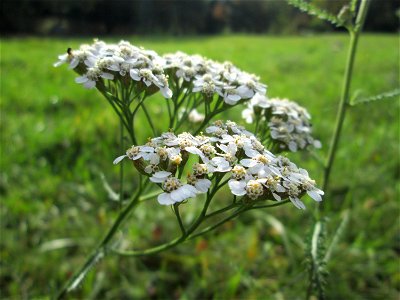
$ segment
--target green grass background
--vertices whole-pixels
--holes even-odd
[[[11,38],[1,40],[1,170],[0,184],[1,206],[1,297],[7,299],[44,299],[51,296],[82,263],[112,223],[118,212],[118,205],[109,199],[100,178],[102,173],[113,188],[118,189],[118,167],[112,165],[113,159],[120,154],[118,121],[111,108],[97,91],[85,89],[74,82],[75,74],[65,66],[55,69],[52,65],[68,47],[76,48],[82,43],[91,43],[90,39]],[[192,241],[161,254],[142,258],[123,258],[111,255],[98,263],[81,286],[71,295],[71,299],[122,299],[141,298],[164,299],[303,299],[308,286],[305,259],[305,243],[313,224],[312,212],[315,205],[311,199],[306,199],[307,211],[300,211],[290,205],[262,211],[250,212],[198,240]],[[324,198],[328,242],[340,221],[342,209],[350,209],[350,220],[328,266],[327,295],[329,299],[398,299],[400,287],[399,258],[400,248],[399,217],[399,99],[394,99],[355,107],[348,112],[332,175],[331,193]],[[318,155],[326,155],[341,89],[348,42],[347,35],[329,35],[281,37],[261,36],[233,36],[186,38],[127,37],[131,43],[155,50],[161,54],[180,50],[192,54],[198,53],[219,61],[229,60],[244,70],[259,75],[267,85],[269,97],[286,97],[296,101],[308,109],[312,116],[314,134],[324,144]],[[398,38],[394,35],[366,35],[361,37],[351,92],[360,91],[361,95],[369,96],[396,88],[399,84],[399,57]],[[171,208],[158,205],[154,199],[135,210],[115,240],[128,248],[144,248],[170,240],[179,233]],[[296,164],[309,170],[311,176],[321,182],[321,168],[307,152],[289,155]],[[167,114],[160,96],[148,102],[160,130],[165,130]],[[183,210],[183,219],[188,222],[193,214],[201,199],[190,200]],[[132,191],[137,175],[126,162],[126,192]],[[137,122],[142,139],[150,135],[148,127]],[[239,121],[240,107],[223,117]],[[106,39],[117,43],[118,38]]]

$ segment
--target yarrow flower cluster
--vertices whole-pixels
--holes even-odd
[[[190,55],[180,52],[159,56],[156,52],[132,45],[124,40],[116,44],[107,44],[96,39],[92,45],[81,45],[79,49],[68,48],[67,53],[59,56],[59,60],[54,65],[66,64],[79,75],[74,81],[89,89],[96,88],[108,101],[120,120],[120,143],[123,148],[125,139],[129,138],[133,145],[113,161],[115,165],[126,159],[130,160],[141,175],[148,178],[144,181],[140,180],[128,206],[122,211],[100,247],[105,248],[130,210],[143,200],[152,198],[154,194],[142,195],[149,187],[149,181],[163,191],[156,197],[160,205],[172,205],[181,231],[181,237],[159,246],[143,251],[133,251],[134,255],[154,253],[165,250],[193,237],[199,236],[250,209],[258,209],[292,202],[298,209],[306,209],[300,198],[307,194],[316,201],[321,201],[324,193],[309,176],[306,170],[298,167],[286,157],[273,154],[269,151],[289,150],[294,151],[312,145],[317,148],[320,143],[311,137],[310,117],[305,109],[285,99],[269,99],[265,96],[267,87],[254,75],[243,71],[229,62],[220,63],[197,55]],[[255,134],[231,121],[209,123],[220,113],[245,102],[249,104],[242,114],[248,123],[255,121]],[[187,226],[187,220],[180,217],[179,205],[200,194],[204,194],[203,208],[198,216]],[[167,100],[165,110],[168,115],[168,122],[156,122],[150,108],[145,101],[159,91]],[[218,190],[224,187],[229,188],[233,200],[228,205],[208,213],[208,209]],[[214,225],[198,230],[204,220],[230,212],[231,214]],[[125,193],[123,168],[121,164],[119,180],[120,184],[119,203],[123,203]],[[151,130],[153,135],[144,145],[137,142],[147,129]],[[83,279],[82,271],[63,292],[69,291]],[[194,134],[187,132],[175,134],[182,126],[193,129]],[[272,204],[258,204],[267,200],[281,202]],[[145,117],[148,127],[142,123]],[[137,133],[140,124],[141,135]],[[158,135],[169,128],[168,132]],[[143,112],[139,118],[137,112]],[[99,247],[95,253],[100,253]]]
[[[220,63],[197,55],[190,55],[180,52],[159,56],[156,52],[134,46],[124,40],[115,45],[96,40],[92,45],[82,45],[76,50],[69,49],[66,54],[60,56],[56,66],[66,63],[80,75],[75,81],[87,88],[98,88],[116,109],[133,142],[137,144],[134,129],[134,121],[136,112],[143,104],[145,98],[159,90],[165,98],[172,98],[167,104],[170,120],[169,127],[177,128],[187,120],[193,123],[201,123],[197,133],[204,128],[209,120],[217,114],[244,100],[248,100],[248,107],[243,112],[243,116],[250,124],[255,117],[257,122],[268,125],[268,131],[272,139],[278,142],[281,150],[289,149],[295,151],[311,145],[318,147],[320,143],[311,137],[310,117],[306,110],[298,105],[285,99],[269,99],[265,96],[266,86],[260,82],[257,76],[244,72],[229,62]],[[135,167],[163,189],[163,193],[158,196],[159,203],[166,205],[174,204],[208,191],[215,176],[229,176],[228,184],[232,194],[251,201],[267,199],[275,200],[290,199],[297,208],[305,208],[300,199],[305,192],[317,201],[321,201],[322,191],[317,188],[304,169],[299,168],[283,156],[276,156],[266,149],[262,143],[263,139],[259,140],[250,132],[233,122],[217,121],[205,129],[205,133],[195,136],[186,132],[176,135],[172,132],[167,132],[158,137],[150,139],[145,145],[131,147],[124,155],[117,158],[113,163],[118,163],[125,158],[132,160]],[[184,177],[183,173],[189,161],[189,156],[197,156],[198,162],[191,166],[191,172]],[[146,111],[146,118],[155,133],[151,119]],[[135,98],[139,100],[135,108],[130,105]],[[204,104],[204,113],[197,110],[200,104]],[[212,103],[215,95],[218,100]],[[122,99],[118,99],[119,95],[124,95]]]
[[[194,197],[198,194],[207,192],[212,184],[211,179],[213,175],[221,174],[229,178],[228,185],[232,194],[248,201],[254,201],[270,199],[280,201],[288,198],[297,208],[305,209],[304,203],[299,199],[306,193],[316,201],[321,201],[322,191],[316,187],[315,181],[310,178],[306,170],[299,168],[287,158],[282,156],[276,156],[269,152],[254,135],[232,121],[225,122],[217,121],[211,126],[206,129],[207,135],[194,136],[187,132],[176,135],[171,132],[164,133],[160,137],[152,138],[144,146],[133,146],[123,155],[115,159],[114,164],[118,163],[125,158],[132,160],[136,168],[141,172],[150,176],[151,181],[160,185],[164,192],[158,196],[158,203],[165,205],[170,205]],[[197,157],[198,161],[191,166],[191,172],[186,176],[182,176],[182,172],[189,161],[190,154]]]
[[[317,148],[321,148],[321,143],[312,137],[312,127],[310,121],[311,118],[307,110],[296,103],[287,99],[274,98],[268,99],[264,95],[256,94],[248,103],[247,108],[242,111],[242,116],[246,121],[248,123],[252,123],[255,118],[260,118],[259,122],[267,123],[271,138],[279,142],[280,149],[283,150],[288,149],[293,152],[295,152],[300,149],[304,149],[309,146]]]
[[[174,76],[180,80],[182,85],[189,88],[192,83],[192,92],[199,92],[208,98],[212,98],[216,94],[223,98],[225,103],[232,105],[236,104],[241,100],[247,100],[251,98],[257,93],[262,94],[266,94],[266,85],[259,82],[259,77],[245,72],[236,67],[230,62],[220,63],[203,57],[199,55],[189,55],[182,52],[177,52],[173,54],[167,54],[162,57],[165,59],[164,71],[169,73],[171,77]]]
[[[112,81],[117,79],[127,86],[133,81],[137,83],[142,83],[144,88],[149,93],[153,93],[159,90],[165,98],[171,98],[172,94],[168,84],[168,78],[164,73],[163,69],[165,62],[156,52],[137,47],[132,45],[128,42],[122,41],[117,44],[107,44],[102,41],[95,40],[92,45],[81,45],[78,50],[73,50],[69,49],[67,53],[59,56],[59,60],[53,65],[58,66],[66,62],[71,69],[75,69],[81,76],[77,77],[75,81],[81,84],[88,89],[93,88],[101,84],[104,79]]]
[[[259,78],[255,75],[244,72],[229,62],[221,63],[207,59],[199,55],[189,55],[182,52],[160,56],[154,51],[134,46],[126,41],[122,41],[117,44],[108,44],[102,41],[96,40],[92,45],[83,44],[77,51],[69,49],[68,53],[58,56],[59,60],[53,65],[57,66],[67,63],[71,69],[75,69],[82,76],[76,77],[76,82],[89,89],[98,86],[102,80],[115,80],[119,79],[127,85],[130,80],[143,83],[150,93],[159,90],[165,98],[172,98],[172,93],[169,84],[167,73],[187,84],[186,88],[190,88],[192,92],[200,92],[209,98],[216,94],[223,98],[226,103],[232,105],[243,99],[247,100],[251,98],[257,93],[266,94],[266,85],[259,82]]]

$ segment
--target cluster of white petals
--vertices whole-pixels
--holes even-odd
[[[259,82],[259,78],[255,75],[244,72],[229,62],[220,63],[203,57],[199,55],[189,55],[182,52],[164,55],[165,63],[164,69],[172,76],[176,76],[182,83],[192,84],[192,91],[201,93],[210,98],[216,94],[223,98],[225,103],[232,105],[237,104],[241,99],[246,100],[250,99],[257,93],[264,95],[266,92],[266,85]]]
[[[256,94],[264,95],[266,91],[266,85],[261,83],[256,75],[244,72],[229,62],[220,63],[203,57],[199,55],[190,55],[180,52],[160,56],[154,51],[134,46],[126,41],[122,41],[117,44],[110,44],[96,39],[93,44],[82,44],[79,49],[73,50],[69,49],[67,53],[60,55],[54,66],[58,66],[65,63],[69,64],[70,68],[75,70],[80,76],[76,78],[76,82],[89,89],[99,87],[98,83],[104,80],[121,80],[125,85],[131,81],[143,83],[149,91],[160,90],[164,98],[171,98],[173,93],[169,85],[172,81],[174,85],[179,84],[192,92],[200,92],[209,99],[218,94],[228,105],[235,105],[241,100],[249,100]],[[170,80],[167,75],[172,76]]]
[[[306,193],[316,201],[321,201],[322,191],[316,187],[315,181],[310,178],[306,170],[299,168],[287,158],[282,156],[276,156],[267,150],[254,135],[235,123],[230,121],[225,122],[217,121],[211,126],[206,129],[207,135],[194,136],[187,132],[176,135],[172,132],[168,132],[150,140],[144,146],[133,146],[127,150],[126,154],[115,159],[115,164],[126,158],[133,160],[135,167],[140,171],[147,174],[152,182],[158,183],[164,192],[157,197],[160,204],[169,205],[181,202],[200,193],[206,193],[212,184],[211,176],[219,173],[229,177],[228,185],[232,194],[236,196],[245,197],[249,200],[262,200],[267,199],[279,201],[283,199],[289,199],[298,208],[304,209],[305,207],[300,198]],[[189,160],[190,155],[197,156],[197,162],[190,167],[191,171],[187,176],[182,176],[182,172],[187,163],[194,160]]]
[[[132,80],[135,82],[144,84],[144,88],[159,90],[165,98],[171,98],[173,92],[169,89],[168,82],[168,78],[164,73],[163,67],[166,62],[156,52],[137,47],[132,45],[128,42],[122,41],[117,44],[108,44],[102,41],[97,40],[91,45],[81,45],[79,49],[75,50],[69,49],[68,53],[58,56],[59,60],[53,65],[58,66],[66,62],[71,69],[75,69],[82,76],[76,77],[76,82],[81,84],[88,89],[93,88],[103,79],[110,80],[121,80],[124,84],[128,83]]]
[[[242,111],[242,116],[246,121],[248,123],[252,123],[257,113],[260,118],[260,122],[268,122],[269,129],[271,138],[279,142],[280,148],[284,150],[288,149],[293,152],[311,146],[317,148],[321,147],[320,141],[316,140],[312,137],[312,127],[310,121],[311,118],[307,110],[296,103],[287,99],[272,98],[268,100],[264,95],[256,94],[248,103],[248,107]]]

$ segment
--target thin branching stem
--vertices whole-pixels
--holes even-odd
[[[331,142],[325,167],[322,189],[327,190],[332,169],[343,125],[347,109],[350,103],[350,96],[349,98],[352,77],[354,62],[360,33],[365,20],[370,0],[362,0],[361,2],[354,29],[350,29],[350,45],[347,60],[341,97],[337,114],[335,127]]]
[[[153,134],[153,136],[157,136],[157,132],[154,125],[150,115],[144,103],[141,103],[141,105],[147,120],[149,124]]]
[[[114,223],[101,242],[89,256],[85,261],[85,262],[78,272],[73,275],[67,282],[58,294],[57,299],[61,299],[65,297],[67,293],[73,290],[80,284],[87,274],[91,269],[100,259],[106,255],[108,245],[120,227],[123,222],[130,213],[135,206],[139,203],[140,196],[143,188],[141,184],[132,200],[118,216]],[[148,180],[144,181],[147,182]]]
[[[124,173],[123,164],[120,164],[119,181],[119,204],[118,202],[119,210],[123,209],[122,208],[122,206],[124,195],[123,190],[124,192],[123,181]],[[124,150],[124,125],[122,120],[120,120],[120,148],[122,154]]]
[[[174,207],[174,211],[180,228],[182,233],[182,236],[185,236],[186,234],[186,230],[184,226],[180,215],[179,208],[180,203],[175,203],[173,209]]]

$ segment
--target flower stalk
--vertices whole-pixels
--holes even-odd
[[[339,104],[334,131],[330,145],[327,159],[325,164],[322,188],[323,190],[327,190],[332,169],[338,146],[347,109],[350,107],[350,91],[355,57],[359,38],[367,13],[370,0],[361,0],[361,2],[354,27],[348,27],[350,37],[350,41],[343,83],[342,92]]]

